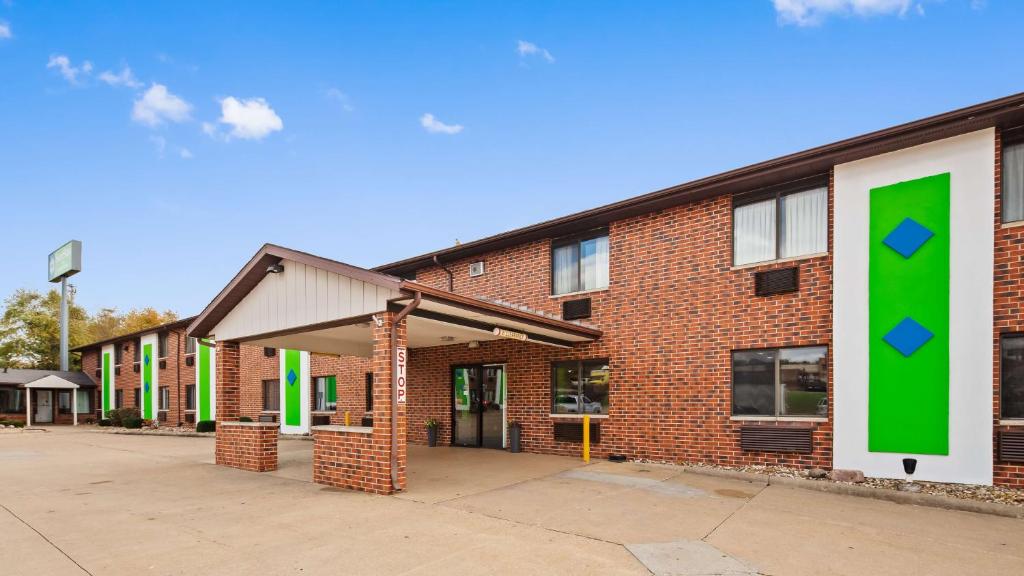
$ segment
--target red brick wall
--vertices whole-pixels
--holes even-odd
[[[994,312],[993,357],[994,378],[993,387],[993,414],[995,433],[993,440],[994,460],[994,483],[1001,485],[1024,488],[1024,465],[998,462],[998,432],[1012,428],[1000,425],[1000,388],[1001,380],[1000,339],[1002,334],[1024,332],[1024,259],[1024,225],[1003,225],[1001,221],[1001,155],[1001,143],[997,131],[995,177],[995,221]]]
[[[739,422],[731,420],[731,350],[806,345],[831,345],[832,259],[830,254],[783,264],[771,264],[735,269],[731,267],[731,198],[718,197],[615,222],[608,228],[611,258],[609,289],[591,293],[593,316],[588,322],[605,331],[600,341],[568,350],[508,342],[485,344],[475,351],[459,346],[414,350],[410,360],[410,439],[423,442],[422,420],[432,416],[442,421],[441,442],[450,440],[450,365],[469,361],[508,362],[509,418],[523,422],[525,450],[578,455],[581,445],[554,442],[550,415],[550,361],[568,359],[609,358],[612,370],[608,419],[602,421],[602,443],[594,448],[598,457],[611,452],[660,461],[732,464],[776,464],[831,467],[832,421],[814,423],[814,452],[808,455],[741,452],[739,445]],[[455,291],[470,296],[502,300],[557,315],[562,301],[580,296],[550,297],[550,241],[541,240],[452,263]],[[801,290],[797,293],[761,298],[753,296],[753,272],[791,265],[800,266]],[[446,289],[448,276],[437,266],[418,271],[417,281]],[[470,262],[486,260],[486,274],[473,279],[467,274]]]
[[[236,422],[218,422],[216,434],[215,463],[254,472],[263,472],[276,470],[278,466],[278,426],[271,424]]]

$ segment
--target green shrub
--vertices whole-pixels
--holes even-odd
[[[143,419],[136,416],[127,415],[129,416],[122,416],[122,423],[125,428],[134,429],[138,429],[142,428],[143,423]]]
[[[196,424],[196,431],[201,433],[206,432],[214,432],[215,430],[216,422],[212,420],[204,420],[206,421],[201,421]]]
[[[239,418],[239,422],[253,422],[252,418],[247,416],[242,416]]]
[[[114,409],[107,412],[107,418],[110,422],[110,426],[120,427],[123,425],[122,420],[121,413],[120,409]]]
[[[98,425],[102,427],[109,427],[113,424],[112,423],[111,419],[107,418],[104,418],[99,420]]]
[[[19,428],[25,427],[25,422],[20,420],[14,420],[4,419],[0,421],[0,426],[13,426]]]

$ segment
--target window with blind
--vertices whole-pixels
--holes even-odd
[[[1002,159],[1002,222],[1008,222],[1024,221],[1024,141],[1003,146]]]
[[[764,199],[736,204],[733,211],[733,265],[750,264],[826,252],[828,229],[828,190],[825,186],[816,188],[772,196]]]
[[[277,378],[270,380],[265,380],[262,382],[263,400],[263,411],[280,411],[280,382]]]
[[[609,245],[607,231],[600,231],[588,235],[559,240],[552,242],[552,294],[557,295],[607,288],[609,283]]]

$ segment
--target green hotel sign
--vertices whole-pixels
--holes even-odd
[[[81,241],[73,240],[68,242],[49,254],[48,261],[48,277],[50,282],[56,282],[66,277],[73,275],[81,270]]]

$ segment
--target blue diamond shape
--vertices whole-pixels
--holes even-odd
[[[146,381],[144,389],[146,393],[150,391],[150,383]]]
[[[932,332],[911,318],[905,318],[884,336],[883,340],[892,346],[905,357],[909,357],[934,336]]]
[[[904,258],[908,258],[912,255],[927,241],[934,236],[933,232],[916,221],[908,217],[906,218],[883,239],[883,243],[902,255]]]
[[[150,363],[150,358],[148,354],[145,354],[144,357],[144,362],[147,367]]]
[[[287,375],[287,379],[290,386],[294,384],[297,378],[297,377],[293,369],[289,369],[289,371]]]

